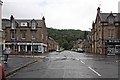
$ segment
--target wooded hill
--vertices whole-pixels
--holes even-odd
[[[77,30],[71,29],[59,29],[47,28],[48,30],[48,36],[51,37],[58,42],[61,47],[67,50],[72,48],[75,41],[77,41],[79,39],[84,39],[86,31]],[[87,32],[88,32],[88,31],[87,30]]]

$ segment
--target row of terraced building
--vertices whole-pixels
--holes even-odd
[[[52,51],[57,49],[59,45],[58,44],[55,40],[48,36],[47,28],[46,25],[44,16],[43,15],[42,19],[15,19],[12,14],[10,17],[10,19],[2,19],[2,23],[3,35],[3,48],[4,50],[5,46],[9,46],[12,50],[12,51],[16,52],[20,52],[23,51],[27,53],[31,52],[40,53],[45,53],[49,51]]]

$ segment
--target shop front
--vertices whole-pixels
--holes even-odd
[[[120,40],[107,40],[106,43],[106,51],[107,55],[116,55],[120,54]]]
[[[12,50],[14,50],[14,46],[15,46],[15,50],[20,53],[22,52],[23,54],[23,52],[27,54],[29,54],[33,52],[36,53],[44,53],[45,52],[45,48],[47,48],[47,45],[42,43],[16,43],[16,45],[14,45],[11,43],[7,43],[5,44],[10,46]]]

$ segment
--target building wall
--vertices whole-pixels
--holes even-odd
[[[54,39],[48,38],[48,51],[54,51],[58,50],[59,45],[58,44]]]
[[[44,24],[40,24],[43,25],[41,27],[39,26],[36,27],[36,29],[32,29],[30,25],[25,26],[21,26],[19,22],[20,21],[22,20],[20,20],[18,21],[17,19],[18,23],[17,21],[18,25],[17,24],[16,29],[12,29],[11,27],[11,23],[9,24],[8,22],[9,26],[7,26],[3,25],[4,28],[5,26],[4,33],[4,34],[6,45],[9,45],[9,43],[12,44],[15,42],[17,46],[17,50],[18,52],[21,51],[21,47],[22,45],[26,46],[26,51],[27,51],[29,44],[31,48],[31,50],[32,52],[32,48],[35,46],[36,46],[40,49],[41,48],[42,53],[47,52],[47,30],[46,26],[45,26],[45,21],[43,20],[41,20],[41,23],[44,23]],[[11,37],[11,33],[14,32],[15,30],[15,38],[17,39],[12,39]],[[35,36],[34,34],[35,39],[32,39],[33,32],[32,34],[33,30],[35,32]],[[23,40],[22,35],[24,31],[25,33],[25,37]],[[13,48],[15,47],[11,46],[12,49],[15,49]],[[37,43],[39,44],[36,44]]]
[[[112,46],[114,49],[115,51],[116,42],[113,42],[112,45],[110,45],[105,41],[110,40],[111,40],[115,41],[120,39],[120,25],[118,26],[115,25],[116,21],[114,20],[115,23],[111,24],[110,22],[109,24],[109,21],[102,22],[100,18],[99,19],[100,13],[97,13],[96,19],[94,24],[93,22],[92,29],[92,53],[99,54],[108,54],[108,50],[110,47],[108,46]],[[112,13],[111,13],[107,13],[108,16],[104,19],[108,18],[108,20],[110,15],[111,17]],[[106,12],[105,14],[104,12],[104,18],[105,16]],[[115,14],[118,15],[120,14]],[[103,20],[103,15],[102,18]]]

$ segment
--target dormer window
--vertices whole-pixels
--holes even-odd
[[[21,22],[21,26],[27,26],[27,22]]]
[[[34,22],[32,22],[32,29],[36,29],[36,23]]]
[[[11,24],[11,29],[16,29],[17,23],[16,24],[14,20]]]
[[[109,24],[114,24],[114,20],[111,16],[108,20]]]
[[[34,20],[32,20],[31,24],[31,28],[34,29],[36,29],[37,25],[36,21]]]
[[[115,17],[113,13],[111,12],[107,18],[108,20],[109,25],[113,25],[114,23],[114,21]]]

